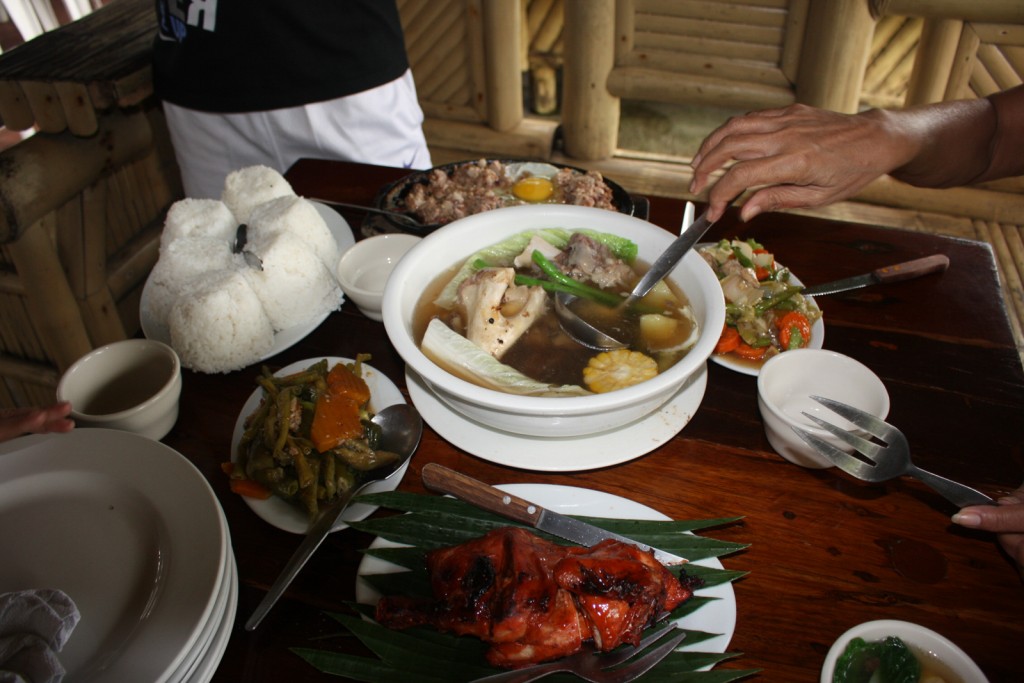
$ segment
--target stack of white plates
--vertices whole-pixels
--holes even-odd
[[[224,652],[234,620],[237,603],[237,573],[226,520],[212,489],[199,471],[181,454],[158,442],[129,433],[99,429],[77,429],[67,434],[23,437],[0,445],[0,593],[35,588],[57,588],[71,596],[82,616],[59,657],[67,672],[66,680],[110,681],[201,682],[210,680]]]

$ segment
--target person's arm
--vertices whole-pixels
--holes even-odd
[[[71,430],[74,426],[74,422],[68,417],[71,411],[71,403],[63,402],[42,408],[20,408],[5,410],[0,410],[0,442],[28,433],[66,432]]]
[[[962,526],[995,532],[1000,543],[1024,573],[1024,484],[1008,496],[998,499],[996,506],[985,505],[965,507],[952,517],[952,521]]]
[[[801,105],[753,113],[732,119],[707,137],[692,162],[695,172],[690,192],[699,193],[711,184],[711,174],[735,161],[708,192],[712,219],[720,217],[728,203],[750,188],[755,190],[740,212],[745,221],[764,211],[824,205],[850,197],[879,176],[889,173],[905,182],[926,187],[948,187],[1024,173],[1024,85],[988,98],[942,103],[892,111],[872,109],[852,116]]]

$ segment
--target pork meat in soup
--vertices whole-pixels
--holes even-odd
[[[595,231],[548,229],[521,233],[477,253],[443,273],[421,297],[414,315],[414,333],[424,353],[439,365],[466,380],[505,392],[532,395],[584,395],[627,387],[650,378],[673,365],[695,345],[699,330],[687,298],[673,283],[664,280],[636,305],[626,308],[619,305],[647,268],[636,261],[636,245],[627,239]],[[578,316],[628,344],[628,349],[600,352],[581,345],[563,332],[553,308],[553,292],[566,289],[578,296],[572,305]]]

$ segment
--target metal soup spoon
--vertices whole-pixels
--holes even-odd
[[[688,251],[695,245],[711,226],[705,211],[659,256],[625,299],[616,307],[623,310],[627,309],[650,292],[655,285],[671,272]],[[555,310],[563,330],[580,344],[598,350],[609,350],[623,348],[629,345],[598,329],[572,311],[569,305],[576,297],[570,294],[558,293],[555,296]]]
[[[344,492],[336,502],[321,513],[266,595],[245,625],[246,630],[251,631],[255,629],[281,596],[321,543],[340,523],[340,518],[353,498],[370,484],[390,478],[406,464],[417,448],[422,432],[423,423],[418,411],[409,404],[397,404],[381,410],[371,420],[382,428],[380,450],[393,452],[399,456],[397,460],[388,463],[366,473],[363,483]]]

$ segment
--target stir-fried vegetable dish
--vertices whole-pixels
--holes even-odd
[[[754,362],[763,361],[781,352],[806,347],[810,343],[812,326],[821,316],[821,311],[801,293],[803,287],[793,282],[790,271],[776,263],[774,255],[753,239],[744,241],[723,239],[716,244],[700,248],[700,253],[714,270],[720,281],[726,301],[726,322],[715,350],[716,354],[726,354]]]
[[[245,421],[245,429],[238,446],[236,462],[230,469],[232,491],[259,499],[275,495],[302,508],[313,520],[322,509],[351,487],[359,485],[361,474],[391,462],[398,456],[379,449],[380,427],[371,421],[370,390],[362,376],[362,363],[370,357],[360,354],[354,363],[329,366],[326,358],[297,373],[277,378],[265,367],[257,380],[263,391],[261,404]]]

